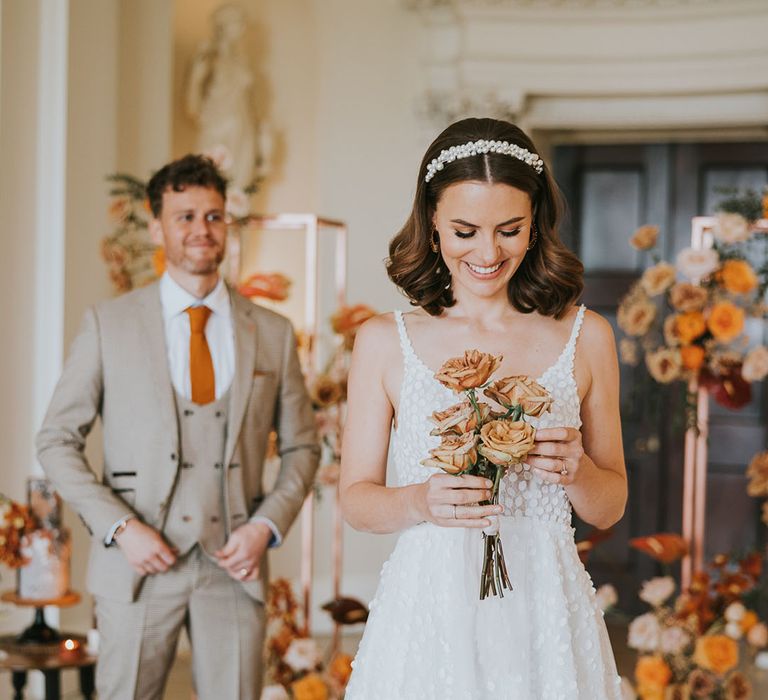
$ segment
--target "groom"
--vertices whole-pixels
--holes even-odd
[[[294,332],[287,319],[249,302],[227,287],[217,272],[226,248],[225,181],[209,159],[190,155],[162,167],[148,183],[152,239],[164,247],[167,269],[159,282],[88,309],[37,439],[39,460],[64,499],[76,510],[93,537],[87,584],[94,596],[101,641],[96,683],[101,700],[161,699],[181,628],[185,627],[192,643],[194,684],[200,700],[255,700],[259,698],[267,579],[266,549],[281,542],[311,487],[319,456],[313,415],[298,362]],[[85,440],[98,415],[103,423],[104,470],[99,479],[84,456]],[[261,471],[271,429],[277,429],[281,467],[273,490],[264,494]]]

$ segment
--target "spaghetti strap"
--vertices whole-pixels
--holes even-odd
[[[403,316],[403,312],[399,310],[395,310],[393,313],[397,325],[401,350],[404,357],[405,358],[415,359],[415,353],[409,339],[406,328]]]
[[[575,356],[575,350],[578,338],[583,322],[584,314],[585,316],[586,307],[583,303],[579,308],[576,318],[573,324],[572,330],[564,353],[567,361],[571,368],[573,367]]]

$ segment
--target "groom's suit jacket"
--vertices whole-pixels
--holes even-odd
[[[104,540],[112,525],[131,512],[162,533],[180,466],[179,423],[167,357],[159,288],[157,283],[89,308],[74,342],[37,439],[38,457],[48,477],[65,500],[77,511],[92,536],[87,586],[93,594],[127,603],[136,597],[143,577],[133,571],[117,546],[105,547]],[[294,332],[286,318],[252,303],[230,290],[235,341],[236,370],[229,392],[228,424],[222,473],[223,511],[227,533],[248,519],[262,516],[269,518],[283,536],[299,511],[313,480],[319,457],[314,418],[299,365]],[[101,478],[95,474],[84,455],[85,441],[98,415],[102,419],[104,464]],[[277,430],[281,463],[276,483],[268,494],[263,492],[262,469],[271,429]],[[250,596],[263,601],[267,572],[263,561],[261,581],[243,584]]]

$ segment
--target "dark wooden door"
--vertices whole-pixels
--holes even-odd
[[[568,201],[571,213],[562,234],[567,244],[578,253],[586,266],[585,304],[611,320],[618,340],[622,335],[616,325],[617,302],[652,260],[649,253],[636,252],[627,241],[636,227],[645,223],[660,225],[659,251],[671,263],[679,251],[690,245],[692,216],[713,213],[723,195],[718,190],[724,187],[750,188],[760,191],[768,182],[768,143],[705,144],[642,144],[556,147],[554,154],[554,171]],[[663,387],[650,380],[643,366],[621,366],[622,424],[630,494],[626,513],[611,539],[598,546],[588,565],[596,584],[611,582],[618,587],[622,609],[637,610],[639,583],[659,573],[659,568],[647,557],[627,547],[629,538],[663,531],[680,532],[684,427],[681,420],[684,389],[681,383]],[[753,386],[753,401],[741,411],[730,411],[712,403],[709,451],[707,553],[749,548],[764,542],[764,527],[760,526],[758,502],[746,495],[745,465],[754,454],[765,447],[768,396],[763,386]],[[765,341],[765,324],[755,323],[748,329],[752,342]],[[588,528],[577,521],[577,533],[582,536]]]

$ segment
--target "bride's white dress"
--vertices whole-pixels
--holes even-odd
[[[620,683],[602,614],[596,603],[591,579],[578,558],[571,521],[571,506],[563,486],[544,483],[522,465],[506,474],[499,490],[504,510],[499,527],[513,592],[479,601],[479,578],[482,556],[482,535],[479,530],[440,527],[425,522],[403,531],[382,573],[346,693],[346,700],[615,700],[621,697]],[[397,485],[420,483],[437,471],[418,464],[440,440],[431,436],[428,416],[457,402],[459,397],[434,379],[433,372],[415,355],[400,311],[395,313],[405,365],[398,420],[393,445]],[[573,371],[575,348],[585,311],[580,307],[570,338],[555,364],[536,380],[554,396],[552,411],[533,423],[542,427],[569,426],[580,428],[580,405]]]

